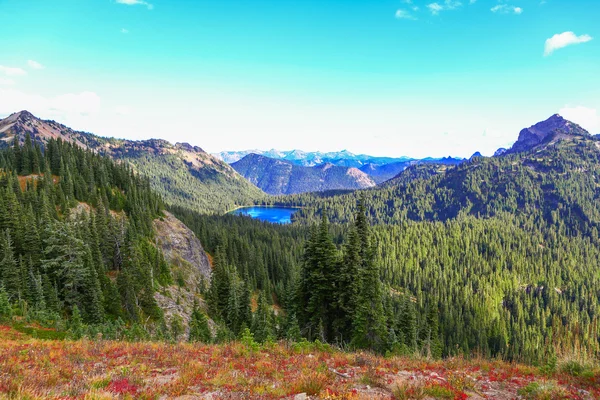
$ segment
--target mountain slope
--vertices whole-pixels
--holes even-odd
[[[260,190],[245,180],[226,163],[205,152],[200,148],[184,143],[172,144],[164,140],[155,139],[140,141],[135,141],[101,137],[89,133],[76,131],[54,121],[48,121],[37,118],[27,111],[20,111],[0,121],[0,140],[10,144],[16,134],[22,144],[28,132],[34,141],[45,143],[52,138],[59,138],[107,155],[115,159],[131,163],[138,172],[149,178],[153,189],[160,193],[168,204],[185,206],[200,212],[211,213],[220,213],[239,205],[245,205],[265,195]]]
[[[565,119],[558,114],[554,114],[553,116],[528,128],[523,129],[520,133],[518,139],[507,153],[513,153],[533,150],[541,146],[550,144],[558,140],[569,140],[578,137],[591,137],[588,132],[578,125]]]
[[[363,192],[375,222],[393,224],[405,219],[420,221],[444,221],[466,215],[488,218],[504,213],[509,213],[519,218],[539,218],[553,224],[561,221],[575,231],[590,233],[600,225],[600,194],[597,189],[600,185],[600,143],[579,126],[554,115],[549,120],[522,131],[519,141],[511,152],[497,157],[487,158],[477,157],[452,168],[440,169],[408,169],[381,187]],[[295,215],[298,220],[312,219],[316,210],[325,209],[344,210],[331,215],[332,220],[340,222],[351,220],[356,194],[317,197],[308,195],[285,199],[277,204],[292,204],[306,206]],[[536,142],[529,140],[534,134],[538,138]],[[515,149],[529,148],[519,153]]]
[[[273,159],[255,154],[251,154],[232,164],[234,169],[251,182],[269,194],[277,195],[343,189],[361,189],[375,186],[375,182],[364,173],[355,168],[340,167],[329,164],[323,164],[313,167],[307,167],[299,166],[287,161]]]

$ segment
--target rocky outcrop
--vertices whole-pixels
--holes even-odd
[[[507,149],[505,148],[500,148],[494,153],[494,157],[498,157],[501,156],[507,152]]]
[[[165,288],[155,294],[155,298],[159,306],[164,312],[168,324],[176,317],[180,318],[186,334],[189,330],[189,320],[195,302],[202,306],[204,302],[199,296],[199,288],[203,281],[208,285],[211,275],[211,265],[209,259],[200,242],[192,231],[170,213],[164,211],[164,217],[154,221],[154,228],[158,247],[162,250],[166,260],[170,265],[175,284]]]
[[[176,273],[181,271],[185,278],[186,286],[193,288],[197,287],[203,279],[208,282],[211,275],[211,266],[208,257],[199,240],[191,230],[179,220],[168,212],[164,212],[164,217],[154,221],[154,227],[157,238],[157,244],[162,251],[166,259],[172,266]]]
[[[538,123],[528,128],[523,129],[520,133],[517,141],[509,151],[511,153],[529,151],[541,145],[548,144],[557,140],[569,140],[578,137],[590,137],[589,133],[579,125],[565,119],[558,114],[555,114],[548,119]]]

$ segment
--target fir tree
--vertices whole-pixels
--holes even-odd
[[[404,343],[410,351],[414,352],[417,348],[417,320],[415,307],[409,295],[404,295],[399,322],[399,327],[402,332],[404,340]]]
[[[199,342],[208,344],[212,342],[212,334],[209,327],[208,323],[208,319],[204,313],[195,305],[192,313],[190,322],[189,339],[190,342]]]
[[[274,339],[273,314],[268,303],[264,292],[261,292],[258,299],[258,304],[252,327],[252,332],[257,342],[262,343],[270,339]]]
[[[366,217],[364,204],[360,200],[355,224],[360,244],[359,252],[361,264],[360,275],[359,273],[360,285],[353,322],[353,333],[351,343],[353,347],[371,349],[379,351],[383,351],[387,343],[388,335],[383,304],[383,295],[379,267],[375,260],[374,248],[371,244],[370,231]]]
[[[334,301],[336,268],[338,264],[336,248],[329,234],[328,218],[324,214],[318,229],[314,231],[307,245],[304,256],[301,289],[302,309],[304,317],[304,325],[311,338],[317,337],[326,342],[332,338],[333,330],[332,326],[335,318],[335,312]]]
[[[0,284],[0,321],[4,322],[5,321],[9,321],[12,315],[12,310],[11,305],[9,301],[8,295],[3,285]]]
[[[1,236],[0,247],[1,254],[0,263],[0,277],[4,283],[4,287],[8,296],[9,300],[14,301],[20,300],[21,278],[20,270],[15,259],[13,249],[13,243],[10,232],[7,228]]]
[[[292,342],[298,342],[302,340],[302,337],[300,329],[297,318],[293,313],[288,319],[287,325],[287,329],[285,333],[285,339]]]
[[[84,333],[84,327],[81,314],[79,309],[76,304],[73,308],[70,322],[69,331],[71,338],[77,340],[82,338]]]

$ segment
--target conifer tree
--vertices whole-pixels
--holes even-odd
[[[335,315],[334,299],[336,270],[338,265],[336,248],[330,236],[327,217],[323,214],[319,227],[312,235],[307,244],[304,256],[301,289],[302,310],[305,317],[303,322],[304,328],[311,338],[319,338],[325,342],[332,338]]]
[[[400,314],[399,327],[402,332],[405,344],[412,353],[417,350],[417,320],[415,307],[409,295],[405,295],[403,299],[402,308]]]
[[[0,241],[0,251],[2,252],[0,255],[0,277],[4,283],[4,287],[8,296],[9,300],[15,302],[20,299],[21,279],[20,269],[16,262],[13,250],[13,243],[10,232],[7,228],[1,236]]]
[[[3,285],[0,282],[0,321],[9,321],[12,315],[12,310],[8,295]]]
[[[257,342],[262,343],[270,339],[274,339],[273,314],[268,303],[264,292],[261,292],[258,299],[258,303],[252,327],[252,332]]]
[[[359,275],[360,285],[353,322],[353,333],[351,343],[353,347],[371,349],[383,352],[388,339],[388,332],[386,326],[385,313],[383,305],[383,295],[379,267],[375,261],[374,248],[371,243],[370,231],[366,217],[364,204],[360,200],[355,224],[360,244],[361,269]]]
[[[285,339],[292,342],[298,342],[302,340],[302,337],[298,321],[294,313],[288,319],[287,325],[287,329],[285,333]]]
[[[339,267],[338,272],[335,297],[338,305],[337,317],[335,323],[336,335],[340,341],[347,342],[352,338],[354,318],[357,310],[357,303],[359,298],[362,272],[362,261],[360,258],[360,240],[356,228],[352,227],[350,230],[347,243],[344,250],[344,255]]]
[[[210,314],[213,319],[222,320],[225,316],[224,314],[229,302],[228,297],[230,293],[231,279],[229,268],[226,261],[225,250],[221,247],[219,247],[216,252],[213,265],[213,270],[210,287],[207,300]]]
[[[208,323],[208,319],[205,314],[204,314],[195,303],[192,313],[190,322],[189,339],[190,342],[199,342],[208,344],[212,342],[212,334],[209,327]]]
[[[76,304],[73,308],[70,323],[69,330],[71,338],[77,340],[82,338],[84,333],[84,326],[79,308]]]

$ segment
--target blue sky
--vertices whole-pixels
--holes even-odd
[[[135,138],[161,137],[173,141],[186,141],[210,151],[257,148],[349,151],[394,156],[468,156],[476,150],[488,154],[515,141],[520,129],[559,112],[595,133],[600,133],[600,59],[599,30],[600,0],[453,0],[337,1],[329,0],[269,1],[194,0],[0,0],[0,117],[25,108],[42,117],[55,119],[68,125],[102,135]]]

